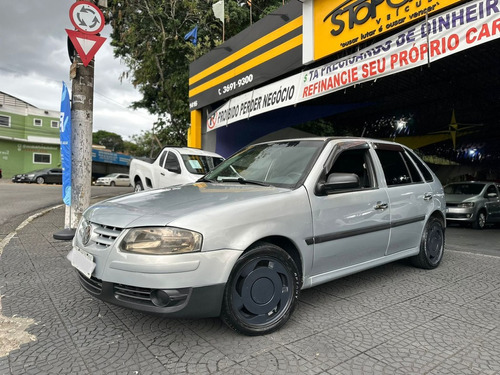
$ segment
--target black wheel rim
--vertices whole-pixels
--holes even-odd
[[[432,264],[436,264],[440,259],[442,255],[442,252],[444,244],[444,237],[442,229],[440,225],[434,224],[430,229],[427,239],[426,243],[427,255],[428,259]]]
[[[251,261],[238,271],[234,279],[232,294],[232,308],[236,315],[246,324],[256,326],[261,326],[269,324],[281,318],[287,311],[292,299],[293,295],[292,287],[293,277],[280,262],[272,258],[260,258]]]

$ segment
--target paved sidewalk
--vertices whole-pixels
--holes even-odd
[[[500,374],[500,257],[446,251],[442,266],[432,271],[424,271],[412,267],[403,262],[394,263],[303,291],[298,308],[286,326],[276,333],[262,337],[245,337],[232,332],[219,319],[169,320],[142,314],[103,303],[92,298],[80,288],[75,273],[65,258],[71,243],[54,240],[52,235],[63,226],[63,209],[59,208],[40,216],[18,231],[4,248],[0,260],[0,287],[2,314],[13,321],[15,316],[27,325],[26,343],[0,358],[0,374],[209,374]],[[0,322],[0,335],[7,336],[11,328],[19,339],[22,323],[2,329]]]

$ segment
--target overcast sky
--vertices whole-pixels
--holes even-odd
[[[0,91],[21,99],[41,109],[60,110],[62,81],[66,82],[71,93],[71,81],[69,77],[70,62],[67,50],[67,35],[65,29],[74,29],[69,17],[69,10],[74,0],[14,0],[3,1],[0,13]],[[110,26],[106,26],[100,35],[108,38],[96,54],[93,131],[104,130],[120,134],[125,141],[135,134],[140,134],[142,130],[151,130],[155,118],[143,110],[136,111],[129,108],[130,104],[141,97],[138,91],[127,81],[120,82],[119,77],[127,68],[114,58],[109,36],[111,30]]]

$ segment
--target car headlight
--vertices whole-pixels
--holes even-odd
[[[139,228],[131,229],[124,237],[119,246],[120,251],[144,254],[165,255],[187,253],[200,251],[202,243],[202,235],[196,232],[178,228],[170,227],[150,227],[148,228]]]
[[[465,202],[460,204],[457,206],[460,208],[470,208],[474,207],[474,202]]]

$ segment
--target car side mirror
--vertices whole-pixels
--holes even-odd
[[[488,193],[487,196],[489,198],[497,198],[498,196],[498,194],[496,193]]]
[[[361,187],[360,180],[358,175],[353,173],[332,173],[327,178],[326,182],[321,182],[317,184],[316,192],[320,195],[325,195],[339,191],[354,189],[358,189]]]

